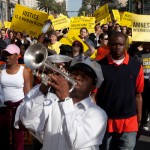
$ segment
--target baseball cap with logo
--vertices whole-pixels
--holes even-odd
[[[20,54],[20,49],[17,45],[13,44],[9,44],[4,50],[11,54],[16,54],[14,53],[19,54]]]
[[[88,57],[82,57],[84,56],[77,58],[75,58],[73,59],[70,65],[70,72],[74,71],[78,69],[82,70],[84,72],[93,79],[96,87],[99,88],[101,85],[104,79],[103,74],[101,68],[101,67],[97,62],[92,60]]]

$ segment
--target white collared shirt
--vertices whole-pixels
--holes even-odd
[[[99,146],[102,142],[103,137],[106,129],[107,119],[106,113],[98,106],[93,103],[89,97],[76,104],[73,103],[72,99],[68,100],[64,102],[58,103],[58,99],[56,95],[52,93],[48,93],[46,97],[39,91],[39,86],[34,87],[25,98],[24,102],[18,107],[15,120],[15,127],[17,127],[18,120],[20,119],[26,128],[39,134],[43,134],[43,150],[99,150]]]

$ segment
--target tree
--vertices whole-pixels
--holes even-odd
[[[83,10],[84,11],[86,16],[88,15],[92,15],[90,14],[94,15],[93,14],[96,9],[100,4],[100,0],[83,0],[82,3],[82,5],[80,9],[79,10],[78,16],[79,14],[79,16],[83,14]]]
[[[43,10],[49,14],[50,13],[58,13],[56,14],[62,13],[66,15],[67,14],[65,8],[66,8],[66,4],[64,0],[64,2],[60,4],[61,3],[56,3],[55,0],[37,0],[38,4],[39,10]]]

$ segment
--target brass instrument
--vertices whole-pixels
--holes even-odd
[[[58,67],[55,66],[57,65],[52,64],[51,60],[49,59],[48,58],[48,54],[47,49],[43,44],[37,43],[29,47],[28,48],[25,53],[24,56],[24,62],[28,68],[29,67],[32,71],[33,70],[34,75],[41,78],[42,82],[47,85],[48,80],[50,80],[50,77],[45,74],[44,71],[45,68],[50,69],[51,69],[56,72],[62,75],[68,82],[72,84],[72,86],[70,90],[68,91],[71,92],[73,90],[76,84],[76,81],[70,77],[65,73],[61,71]],[[38,71],[36,70],[42,67],[43,67],[43,70],[41,74],[40,75]]]

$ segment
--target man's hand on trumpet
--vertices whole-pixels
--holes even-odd
[[[47,87],[45,84],[41,84],[40,90],[45,96],[48,92],[48,90],[51,86],[55,91],[55,93],[60,100],[61,101],[62,101],[67,97],[69,97],[69,89],[70,89],[68,81],[61,75],[55,74],[49,74],[48,77],[49,75],[49,80],[47,84]]]
[[[48,82],[49,85],[55,89],[55,93],[60,100],[61,101],[65,99],[67,97],[69,97],[69,89],[70,89],[68,81],[61,75],[50,75],[51,79],[52,80]]]

